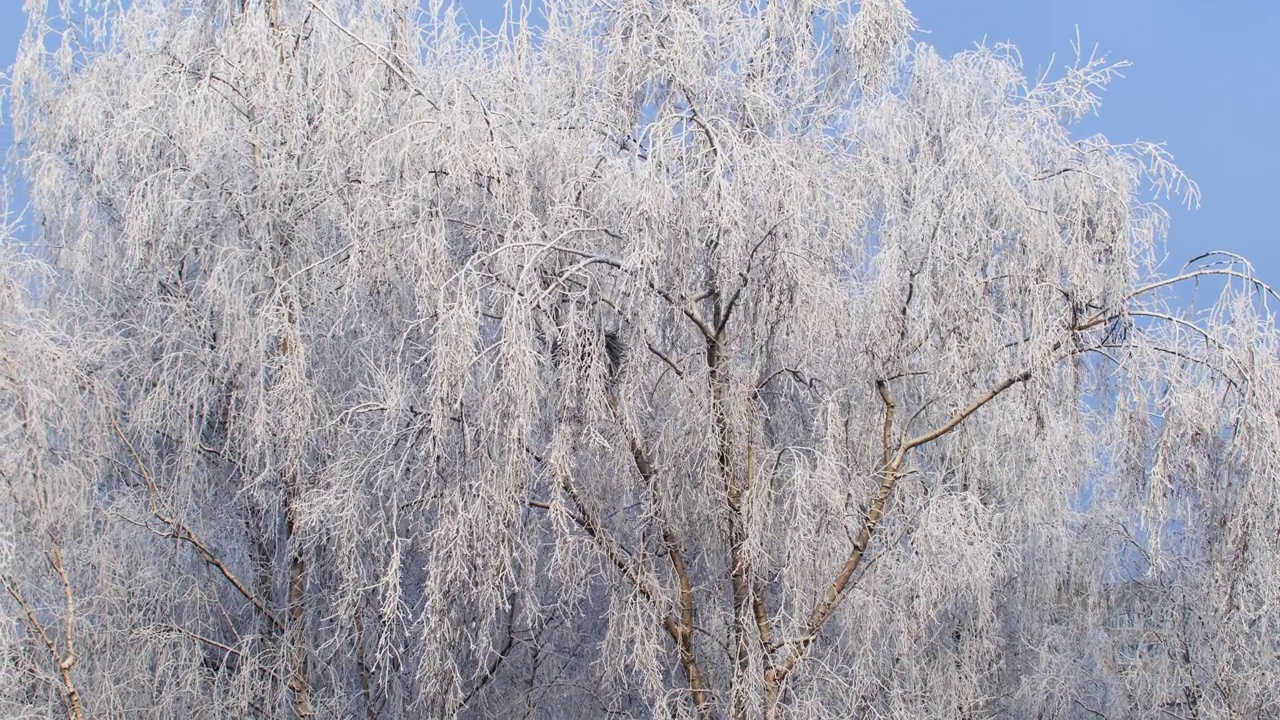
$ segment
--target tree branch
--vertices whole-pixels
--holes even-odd
[[[41,640],[51,657],[60,677],[69,720],[84,720],[84,714],[80,695],[70,673],[78,658],[74,652],[73,637],[74,601],[69,582],[63,565],[60,551],[55,544],[54,555],[48,558],[63,585],[67,613],[65,637],[66,651],[61,653],[54,642],[38,619],[34,610],[21,594],[12,578],[8,576],[0,576],[0,580],[8,593],[17,603],[25,615],[28,625]]]
[[[944,424],[934,430],[906,441],[898,451],[895,463],[900,462],[907,451],[932,441],[950,432],[971,415],[1009,388],[1028,379],[1032,375],[1033,370],[1029,368],[1002,381],[958,412]]]
[[[379,62],[385,66],[412,90],[413,94],[421,97],[434,110],[439,110],[438,106],[405,74],[403,70],[377,50],[340,23],[320,6],[316,0],[310,0],[310,6],[332,25],[358,45],[374,56]]]
[[[250,590],[211,549],[180,521],[173,517],[172,511],[166,508],[148,468],[133,445],[125,435],[116,421],[112,419],[112,425],[118,435],[125,444],[138,467],[138,472],[146,484],[154,518],[170,528],[170,536],[183,541],[190,545],[201,559],[218,570],[234,589],[247,600],[280,632],[284,632],[285,625],[266,604],[263,600]]]

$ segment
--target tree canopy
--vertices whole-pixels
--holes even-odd
[[[1013,47],[980,47],[947,59],[919,39],[902,0],[547,0],[540,19],[515,12],[496,35],[470,31],[447,3],[404,0],[35,1],[7,93],[17,143],[7,168],[27,185],[31,212],[9,216],[0,262],[0,580],[0,714],[10,717],[223,717],[1098,718],[1237,718],[1280,714],[1280,369],[1271,293],[1243,259],[1226,251],[1163,267],[1164,202],[1197,196],[1162,146],[1072,134],[1118,66],[1086,55],[1055,78],[1028,79]]]

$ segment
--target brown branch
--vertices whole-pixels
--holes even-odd
[[[153,477],[134,446],[125,435],[114,418],[111,423],[117,434],[125,444],[138,467],[138,474],[142,477],[147,488],[153,517],[170,529],[169,536],[188,543],[203,561],[212,566],[280,632],[284,632],[285,628],[284,624],[274,612],[233,573],[219,557],[184,524],[175,518],[160,496]]]
[[[718,334],[690,302],[680,302],[666,291],[650,283],[651,288],[670,304],[680,310],[698,329],[709,342],[717,341]]]
[[[353,615],[354,627],[356,632],[355,643],[356,662],[360,681],[361,693],[365,708],[366,716],[369,720],[376,720],[377,712],[374,705],[368,665],[365,654],[365,632],[363,619],[364,609],[364,595],[361,600]]]
[[[625,578],[631,582],[646,600],[656,607],[663,607],[658,598],[658,593],[630,562],[629,555],[608,533],[590,510],[568,476],[562,473],[559,479],[561,487],[573,503],[578,514],[577,523],[585,530],[605,556]]]
[[[882,462],[884,467],[888,467],[891,461],[892,431],[896,409],[896,405],[889,391],[886,380],[876,380],[876,387],[885,406],[885,415],[882,430]]]
[[[772,625],[765,602],[765,589],[761,583],[757,582],[753,585],[752,607],[763,653],[767,665],[772,665],[772,653],[776,648],[773,639]]]
[[[514,621],[517,609],[516,600],[518,596],[513,595],[507,615],[507,636],[502,648],[498,650],[495,656],[488,665],[478,681],[474,685],[458,703],[455,709],[455,714],[467,706],[474,697],[482,691],[496,676],[501,665],[507,658],[515,642],[515,636]]]
[[[690,575],[679,548],[677,539],[665,519],[662,523],[662,537],[679,589],[679,620],[669,614],[663,618],[663,625],[676,644],[679,658],[689,680],[694,703],[701,718],[711,718],[708,690],[702,675],[693,644],[693,635],[695,602]],[[649,488],[653,488],[657,478],[656,468],[632,431],[627,427],[617,397],[611,394],[609,404],[628,442],[635,467]]]
[[[649,351],[655,355],[674,371],[678,377],[684,379],[684,371],[668,355],[648,341],[646,341],[646,345]]]
[[[702,120],[693,101],[692,93],[687,89],[683,89],[686,103],[689,109],[689,118],[699,127],[706,138],[712,151],[713,155],[718,156],[720,153],[714,134],[710,127]]]
[[[803,637],[790,643],[791,649],[784,661],[775,668],[771,681],[779,686],[803,656],[846,595],[850,580],[861,564],[894,487],[901,476],[900,471],[907,452],[945,435],[953,430],[965,420],[1006,390],[1030,377],[1033,370],[1027,369],[1000,382],[953,416],[940,427],[904,442],[890,458],[889,437],[895,405],[883,381],[876,383],[886,407],[886,418],[883,434],[886,462],[882,472],[882,482],[868,508],[867,515],[852,550],[836,577],[811,613]],[[1075,349],[1062,357],[1078,353],[1084,349]]]
[[[65,653],[59,651],[55,643],[38,619],[33,609],[21,594],[13,580],[8,576],[0,577],[0,582],[22,610],[29,626],[40,639],[48,651],[61,679],[69,720],[85,720],[81,699],[70,673],[78,658],[74,652],[73,635],[74,601],[68,577],[64,568],[60,551],[55,543],[53,555],[47,558],[62,582],[67,610],[65,639],[66,647]]]
[[[66,612],[65,623],[65,644],[66,652],[64,660],[59,664],[60,669],[69,670],[76,660],[76,654],[74,649],[73,626],[75,611],[75,604],[71,584],[64,566],[62,554],[59,546],[54,542],[52,556],[45,556],[59,578],[63,589]]]
[[[707,692],[692,646],[693,611],[694,605],[690,576],[677,547],[676,540],[670,529],[664,527],[663,540],[679,584],[679,619],[667,612],[663,618],[663,627],[676,643],[679,658],[689,678],[695,705],[702,717],[710,717]],[[562,488],[573,502],[579,516],[576,520],[612,564],[640,593],[650,604],[662,611],[663,607],[658,591],[642,576],[629,560],[628,555],[607,532],[591,512],[567,476],[562,475],[559,480]],[[652,468],[646,459],[636,459],[637,467],[643,466],[651,472]]]
[[[295,712],[299,718],[309,718],[313,716],[309,675],[309,655],[304,641],[306,616],[305,597],[306,586],[309,574],[306,561],[300,549],[295,549],[289,563],[289,574],[287,608],[289,627],[286,636],[291,647],[289,686],[294,694],[293,700]],[[294,496],[298,494],[298,479],[295,474],[288,483],[285,502],[286,537],[291,541],[296,537],[296,516]]]
[[[861,564],[873,535],[883,514],[889,497],[901,474],[900,470],[909,451],[939,438],[952,431],[965,420],[1009,388],[1030,378],[1033,369],[1029,368],[1001,381],[954,415],[938,428],[904,442],[886,463],[882,471],[882,482],[868,509],[866,518],[851,552],[836,577],[811,613],[803,637],[789,642],[790,650],[785,660],[766,673],[766,695],[775,702],[782,683],[796,664],[805,654],[847,593],[850,580]],[[886,443],[886,458],[893,413],[895,406],[884,381],[877,381],[877,387],[886,406],[886,418],[882,441]],[[1096,346],[1075,347],[1053,359],[1051,365],[1073,355],[1095,350]],[[1053,344],[1054,351],[1065,344],[1064,340]],[[1072,331],[1079,332],[1089,328],[1079,325]]]
[[[966,419],[1010,387],[1029,378],[1033,370],[1027,369],[1000,382],[956,414],[944,424],[934,430],[906,441],[891,458],[889,440],[893,413],[895,406],[885,384],[881,382],[877,384],[886,405],[886,416],[884,430],[884,455],[887,461],[882,471],[883,481],[868,508],[866,519],[850,554],[838,575],[810,616],[806,631],[806,637],[800,641],[802,646],[810,643],[835,609],[846,590],[850,579],[859,566],[885,508],[888,499],[900,475],[900,469],[908,451],[932,441],[950,432]],[[798,656],[793,652],[785,666],[789,670]]]
[[[60,652],[11,578],[7,576],[0,577],[6,590],[22,609],[30,626],[42,640],[57,667],[64,691],[69,720],[83,720],[84,715],[80,695],[70,673],[77,661],[74,640],[75,599],[58,542],[50,530],[49,537],[53,554],[46,554],[46,560],[59,579],[63,590],[65,611],[64,652]],[[20,390],[17,372],[11,357],[6,356],[7,379],[13,387],[20,427],[28,440],[26,444],[27,459],[30,464],[33,484],[36,489],[36,511],[43,516],[50,512],[46,491],[40,484],[43,471],[37,443],[29,440],[33,433],[29,406]],[[21,505],[13,481],[5,474],[10,493],[16,505]]]
[[[1033,370],[1029,368],[1002,381],[957,413],[943,425],[929,432],[908,440],[899,449],[893,464],[899,464],[907,451],[930,442],[950,432],[968,417],[1006,390],[1013,386],[1030,378]]]
[[[557,473],[558,484],[572,501],[578,514],[572,518],[596,543],[605,556],[623,576],[634,585],[644,598],[657,608],[662,609],[657,593],[630,563],[630,554],[617,543],[604,529],[602,525],[590,511],[569,477]],[[531,507],[550,511],[554,508],[547,502],[530,500],[525,503]],[[538,453],[526,445],[524,450],[540,464],[547,465],[547,461]]]
[[[157,628],[170,631],[191,639],[215,649],[223,652],[228,655],[233,655],[237,657],[243,657],[243,652],[234,647],[179,626],[171,624],[158,624]]]
[[[677,645],[679,656],[690,682],[694,703],[701,717],[710,718],[710,708],[708,695],[693,645],[693,637],[695,599],[693,594],[691,578],[674,534],[667,523],[663,522],[662,538],[670,561],[678,582],[680,617],[679,621],[669,615],[664,618],[664,626]],[[646,481],[651,487],[656,475],[654,467],[633,437],[629,437],[636,467]]]
[[[668,529],[664,529],[663,537],[673,569],[678,578],[681,616],[679,622],[669,615],[664,618],[664,627],[676,643],[682,665],[689,679],[692,696],[700,717],[709,718],[711,714],[707,689],[701,673],[693,644],[694,599],[690,577],[673,535]]]

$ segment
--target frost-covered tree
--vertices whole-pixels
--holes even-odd
[[[981,48],[947,59],[919,41],[901,0],[548,0],[538,23],[517,14],[495,35],[476,36],[444,5],[395,0],[29,1],[31,20],[9,83],[16,148],[10,167],[30,188],[26,231],[8,230],[0,263],[0,580],[0,713],[7,717],[450,717],[885,718],[978,717],[1236,718],[1280,715],[1280,362],[1269,296],[1241,258],[1218,252],[1171,273],[1158,267],[1166,218],[1155,199],[1196,194],[1159,146],[1071,136],[1116,67],[1087,56],[1052,81],[1028,81],[1011,48]]]

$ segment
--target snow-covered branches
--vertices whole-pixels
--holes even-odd
[[[915,23],[900,2],[548,0],[542,25],[515,18],[501,36],[473,35],[439,2],[423,13],[404,0],[173,3],[155,1],[35,10],[11,90],[22,164],[37,219],[34,243],[7,240],[3,262],[0,468],[5,484],[0,566],[6,589],[0,705],[6,715],[205,717],[639,716],[704,718],[1261,716],[1278,711],[1280,376],[1270,294],[1240,257],[1215,254],[1168,278],[1156,268],[1165,218],[1150,191],[1196,193],[1161,147],[1074,139],[1065,123],[1091,110],[1116,66],[1088,57],[1058,80],[1027,81],[1012,49],[978,49],[947,60],[909,37]],[[1205,313],[1171,304],[1173,289],[1202,282],[1222,291]]]

